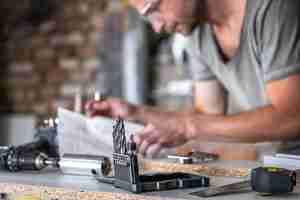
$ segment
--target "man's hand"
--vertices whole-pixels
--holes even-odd
[[[183,123],[181,124],[180,120],[173,119],[172,122],[168,121],[163,121],[158,125],[154,125],[150,124],[145,127],[141,132],[135,135],[134,139],[138,146],[139,146],[138,150],[140,154],[145,155],[151,156],[155,156],[164,148],[170,148],[178,146],[185,144],[188,140],[187,134],[185,132]]]
[[[98,116],[105,116],[115,118],[120,117],[124,119],[128,119],[134,112],[136,108],[135,106],[119,99],[114,98],[110,98],[102,101],[90,101],[86,104],[85,108],[87,115],[91,117]]]

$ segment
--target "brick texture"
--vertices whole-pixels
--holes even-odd
[[[49,0],[49,4],[41,4],[42,11],[48,14],[48,16],[37,17],[39,11],[33,11],[33,7],[36,1],[24,0],[4,0],[0,8],[1,13],[0,38],[0,50],[2,55],[0,60],[1,68],[0,90],[1,94],[0,105],[0,112],[20,113],[34,113],[40,116],[47,116],[54,115],[58,106],[63,106],[69,108],[73,107],[73,97],[78,90],[84,89],[84,87],[94,88],[96,68],[102,63],[98,55],[97,57],[97,41],[101,36],[103,32],[104,20],[108,13],[108,6],[109,0]],[[38,1],[40,4],[46,1]],[[18,8],[13,9],[16,4]]]

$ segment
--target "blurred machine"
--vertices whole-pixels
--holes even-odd
[[[11,147],[3,146],[0,149],[0,164],[1,168],[13,172],[17,172],[27,170],[41,170],[47,167],[58,168],[63,172],[69,174],[87,175],[100,176],[104,176],[108,175],[111,171],[111,166],[110,159],[104,156],[92,155],[79,155],[66,154],[61,157],[59,155],[58,147],[56,139],[57,137],[56,126],[51,126],[49,127],[43,127],[38,129],[35,137],[34,141],[18,146],[9,146]]]

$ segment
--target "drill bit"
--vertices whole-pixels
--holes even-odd
[[[121,154],[127,154],[127,150],[126,139],[125,128],[124,124],[124,120],[121,120],[120,135],[121,133],[121,142],[120,140],[121,144]]]
[[[251,191],[251,187],[250,180],[247,180],[243,181],[226,185],[214,187],[209,188],[205,190],[203,190],[196,192],[190,194],[193,195],[201,197],[210,197],[220,195],[230,194],[235,193],[239,193],[249,191]]]
[[[113,135],[113,140],[114,152],[116,153],[123,154],[127,154],[127,146],[125,130],[124,120],[120,118],[118,118],[115,125],[114,124]]]

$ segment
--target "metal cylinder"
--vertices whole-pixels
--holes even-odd
[[[63,173],[70,174],[82,175],[103,176],[108,176],[111,171],[111,163],[109,158],[104,156],[84,155],[66,154],[62,156],[62,157],[58,163],[59,167],[62,171]]]
[[[48,158],[47,155],[44,154],[40,152],[34,152],[26,153],[17,151],[15,148],[12,148],[7,152],[7,156],[5,160],[5,164],[6,168],[10,171],[15,172],[23,170],[40,170],[48,166],[45,162]]]

